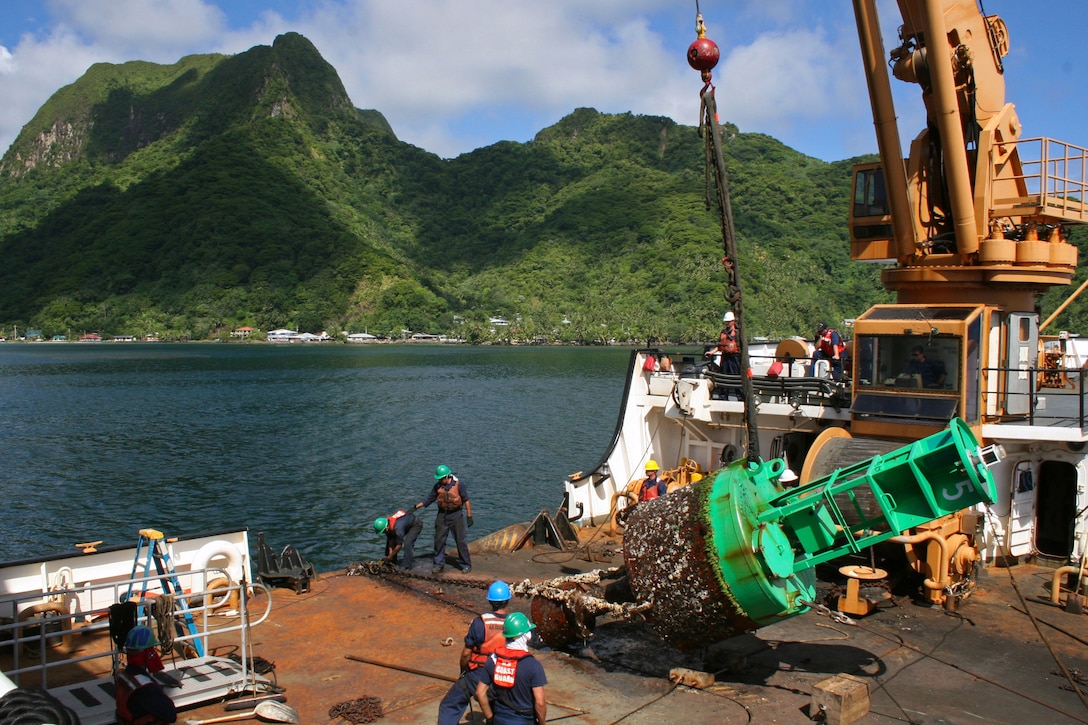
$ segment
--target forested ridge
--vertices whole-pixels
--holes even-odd
[[[197,55],[167,66],[148,63],[98,64],[43,105],[0,162],[0,325],[40,328],[44,334],[158,335],[168,339],[212,339],[240,326],[400,336],[402,330],[452,335],[472,340],[704,340],[714,338],[724,307],[721,233],[716,214],[705,203],[704,144],[696,129],[665,118],[577,109],[528,143],[503,142],[447,160],[400,141],[379,111],[355,109],[335,72],[307,39],[291,32],[236,56]],[[880,288],[878,267],[850,262],[846,221],[852,159],[829,164],[803,155],[764,135],[741,132],[726,122],[726,155],[750,335],[810,334],[816,319],[837,324],[890,297]],[[497,315],[513,323],[496,331],[488,320]]]

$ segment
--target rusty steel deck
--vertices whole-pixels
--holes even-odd
[[[674,651],[641,622],[598,619],[594,636],[566,651],[537,650],[548,674],[549,721],[563,720],[586,725],[743,722],[805,723],[815,684],[842,672],[863,678],[869,686],[871,710],[859,723],[1088,723],[1088,705],[1078,691],[1088,691],[1080,679],[1088,672],[1088,618],[1046,603],[1053,569],[1024,565],[1009,569],[987,568],[976,592],[953,613],[920,605],[908,596],[894,596],[875,613],[851,625],[812,612],[694,652]],[[433,579],[421,563],[417,578],[390,580],[341,572],[323,575],[305,595],[275,588],[271,618],[253,631],[253,654],[275,664],[273,678],[306,724],[348,722],[328,715],[333,706],[360,698],[378,697],[388,723],[434,723],[438,704],[455,675],[462,638],[473,615],[485,608],[484,589],[493,578],[539,580],[622,563],[608,560],[608,546],[592,560],[546,547],[509,554],[476,553],[471,576],[453,572]],[[670,669],[680,667],[715,673],[715,683],[703,691],[673,684],[667,679]],[[183,712],[179,721],[228,715],[221,703]],[[515,598],[511,608],[529,612],[529,601]]]

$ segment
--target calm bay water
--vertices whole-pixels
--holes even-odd
[[[611,439],[630,351],[622,348],[476,348],[463,346],[136,344],[0,344],[0,489],[5,509],[0,537],[0,561],[71,550],[73,543],[100,539],[109,544],[135,544],[139,528],[156,527],[170,536],[247,525],[254,545],[260,531],[275,551],[290,543],[321,571],[380,556],[382,544],[372,533],[373,519],[419,501],[432,486],[435,466],[446,462],[468,487],[474,510],[473,538],[530,518],[545,507],[554,513],[561,501],[563,476],[596,464]],[[429,549],[434,506],[427,508],[421,549]]]

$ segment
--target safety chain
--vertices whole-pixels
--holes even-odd
[[[857,626],[857,622],[845,614],[839,611],[830,609],[824,605],[802,599],[798,599],[799,603],[812,609],[817,615],[829,617],[833,622],[846,625]]]
[[[354,700],[342,702],[331,707],[328,712],[329,718],[340,718],[351,723],[369,723],[374,722],[384,717],[380,697],[365,696]]]
[[[974,590],[974,583],[969,580],[964,580],[951,584],[945,587],[944,592],[947,597],[952,597],[961,600],[967,598]]]

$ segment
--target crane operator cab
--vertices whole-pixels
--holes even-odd
[[[1028,415],[1032,405],[1036,377],[1029,371],[1037,366],[1034,351],[1038,349],[1038,316],[1034,313],[1007,313],[994,306],[963,304],[876,305],[855,321],[852,427],[854,433],[895,437],[915,437],[947,427],[952,417],[961,417],[970,425],[977,425],[982,419],[991,420]]]

